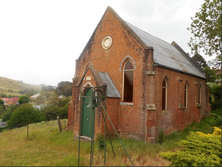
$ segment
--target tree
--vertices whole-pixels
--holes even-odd
[[[207,64],[205,60],[200,54],[196,53],[193,57],[190,58],[195,62],[196,62],[196,63],[200,68],[205,69],[203,68],[207,67]]]
[[[27,88],[23,90],[21,88],[19,92],[19,93],[24,94],[25,94],[30,97],[31,96],[37,93],[39,91],[32,89],[34,88],[29,88],[31,89]]]
[[[21,104],[28,103],[30,101],[30,97],[26,95],[23,95],[19,97],[18,103]]]
[[[209,92],[211,96],[210,102],[212,107],[212,110],[221,109],[221,104],[222,100],[221,95],[221,85],[213,85],[212,87],[208,87],[210,88],[209,91]]]
[[[59,99],[56,93],[54,92],[49,92],[50,95],[47,99],[47,103],[50,105],[55,106],[53,105],[58,105],[59,103]]]
[[[53,86],[49,85],[50,86],[44,86],[41,88],[41,92],[42,91],[50,92],[54,90]]]
[[[208,64],[209,66],[214,68],[217,69],[221,68],[221,57],[219,56],[218,55],[215,59],[211,60],[208,61]]]
[[[57,88],[56,87],[57,93],[58,95],[62,95],[71,96],[72,94],[72,82],[66,81],[61,81],[60,83],[59,81]]]
[[[1,98],[0,101],[0,105],[4,105],[4,102]]]
[[[41,96],[43,95],[39,95],[36,99],[33,100],[36,105],[44,104],[45,101],[43,97]]]
[[[216,75],[216,71],[211,69],[210,67],[206,67],[203,69],[207,72],[206,73],[207,82],[215,82],[216,78],[217,78]]]
[[[67,96],[71,96],[72,94],[72,85],[69,85],[69,86],[65,88],[64,95]]]
[[[47,121],[54,120],[58,119],[57,118],[58,115],[60,118],[61,119],[68,118],[68,102],[65,106],[61,107],[55,106],[57,105],[53,106],[50,106],[46,107],[46,108],[43,113],[44,116]]]
[[[194,36],[194,38],[190,37],[190,42],[187,44],[191,47],[191,51],[194,51],[199,48],[202,48],[202,51],[207,55],[211,56],[215,53],[218,57],[221,53],[220,47],[221,45],[221,4],[220,0],[205,0],[204,4],[201,7],[201,11],[196,13],[195,15],[196,16],[191,18],[192,22],[191,23],[190,28],[188,28]]]
[[[1,99],[0,100],[0,117],[5,111],[4,101]]]
[[[3,93],[2,94],[1,92],[0,97],[5,98],[7,98],[7,95]]]
[[[27,126],[27,138],[29,138],[29,132],[28,125],[31,123],[41,122],[43,120],[43,116],[40,111],[36,110],[31,104],[23,104],[19,107],[12,113],[11,118],[8,122],[8,127],[11,128],[18,127]]]

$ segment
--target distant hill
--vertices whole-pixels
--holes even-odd
[[[3,94],[10,95],[19,96],[23,95],[19,93],[20,90],[23,89],[21,90],[27,89],[25,88],[31,89],[31,88],[38,91],[40,90],[42,86],[37,85],[33,85],[24,83],[21,81],[19,81],[3,77],[0,76],[0,94],[5,93]]]

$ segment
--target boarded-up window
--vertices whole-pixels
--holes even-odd
[[[187,100],[188,96],[188,86],[187,82],[186,82],[184,90],[184,105],[187,109],[187,102],[188,98]]]
[[[124,92],[123,101],[126,102],[133,102],[133,72],[134,68],[131,62],[131,61],[128,60],[125,64],[123,69],[124,77],[123,75],[124,79]]]
[[[163,81],[162,86],[162,110],[167,110],[167,82],[166,77]]]

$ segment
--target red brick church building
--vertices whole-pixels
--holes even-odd
[[[107,111],[117,131],[121,137],[127,137],[152,142],[157,140],[161,131],[167,134],[183,129],[194,122],[200,122],[205,116],[209,115],[210,109],[208,98],[208,88],[206,84],[206,79],[205,72],[197,66],[176,42],[168,43],[144,31],[125,21],[110,7],[108,7],[102,18],[76,62],[76,68],[73,80],[72,101],[69,106],[68,115],[68,128],[73,129],[74,135],[79,135],[79,128],[85,125],[83,120],[81,126],[79,122],[80,107],[81,108],[84,115],[85,109],[80,106],[80,89],[84,86],[90,86],[107,85]],[[99,134],[104,132],[104,122],[99,109],[95,109],[95,135]],[[112,128],[108,122],[108,129],[112,132]],[[83,130],[80,135],[87,136]]]

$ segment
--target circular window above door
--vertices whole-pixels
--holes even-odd
[[[111,47],[112,43],[112,38],[110,36],[106,36],[103,40],[102,43],[102,47],[107,50],[108,49]]]

